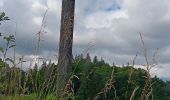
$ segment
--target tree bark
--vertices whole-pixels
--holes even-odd
[[[62,8],[61,19],[60,36],[59,50],[58,67],[57,74],[58,72],[57,85],[58,93],[60,94],[64,92],[64,88],[67,82],[70,75],[70,74],[72,67],[72,50],[73,38],[74,22],[74,14],[75,4],[75,0],[62,0]]]

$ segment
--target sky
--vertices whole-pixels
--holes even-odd
[[[145,60],[143,55],[143,51],[139,33],[142,33],[143,38],[147,51],[149,62],[152,63],[152,59],[153,55],[158,47],[158,52],[156,56],[157,63],[152,69],[152,74],[166,80],[166,79],[170,80],[170,54],[170,38],[170,0],[76,0],[75,15],[74,42],[73,40],[73,53],[74,55],[82,53],[86,54],[88,51],[93,58],[96,54],[100,60],[100,58],[105,59],[108,63],[112,64],[121,65],[131,63],[136,55],[138,55],[135,61],[136,66],[141,66],[145,65]],[[11,20],[2,23],[0,27],[0,31],[4,34],[14,34],[16,31],[17,52],[17,56],[24,55],[25,59],[34,58],[33,53],[37,39],[37,34],[40,29],[44,13],[48,9],[45,19],[45,27],[44,29],[46,33],[42,36],[41,46],[39,55],[44,58],[55,60],[57,60],[59,39],[60,30],[61,8],[61,0],[0,0],[0,11],[4,11]],[[9,51],[8,55],[12,55],[12,51]],[[1,40],[0,45],[4,45]]]

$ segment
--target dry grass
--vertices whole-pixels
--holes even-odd
[[[150,64],[148,60],[147,49],[145,46],[145,44],[143,38],[142,33],[140,33],[141,42],[142,44],[143,52],[146,64],[145,63],[146,69],[146,73],[147,71],[146,76],[143,76],[146,78],[145,83],[143,90],[141,94],[140,100],[149,100],[151,97],[153,100],[152,93],[152,84],[153,86],[152,81],[151,74],[150,73],[153,66],[156,62],[156,58],[155,58],[158,51],[158,49],[154,52],[153,59],[151,60],[153,60],[151,64]]]
[[[60,90],[59,84],[60,86],[68,77],[68,79],[64,88],[62,91],[63,91],[62,95],[60,99],[64,97],[71,99],[75,99],[74,88],[71,87],[74,85],[72,79],[75,78],[79,79],[79,77],[75,75],[74,76],[74,72],[76,68],[73,71],[73,73],[68,74],[70,75],[65,75],[68,73],[61,73],[57,72],[60,70],[55,65],[51,65],[47,67],[53,69],[49,69],[47,70],[52,70],[48,79],[45,79],[45,80],[42,86],[38,87],[33,81],[33,74],[31,69],[28,75],[27,74],[27,79],[25,80],[23,88],[21,85],[22,75],[22,73],[24,60],[24,56],[21,56],[21,58],[19,58],[19,62],[17,62],[16,57],[16,48],[14,45],[13,52],[14,50],[13,59],[13,67],[12,72],[10,69],[10,73],[14,73],[14,75],[12,74],[10,74],[10,79],[7,79],[7,83],[8,82],[5,86],[5,93],[4,100],[7,100],[8,98],[8,94],[12,93],[12,89],[14,88],[16,89],[14,95],[14,96],[24,94],[27,90],[26,86],[26,82],[30,80],[27,80],[30,78],[31,83],[35,85],[35,92],[39,94],[35,96],[38,97],[36,98],[42,99],[46,98],[47,95],[50,95],[51,92],[55,92],[57,94],[58,90],[59,92]],[[147,73],[145,77],[146,78],[144,87],[141,94],[140,100],[149,100],[151,97],[153,100],[152,93],[152,86],[153,84],[150,73],[151,69],[156,62],[156,54],[158,53],[158,49],[154,52],[152,60],[152,61],[151,65],[148,60],[147,47],[146,49],[145,44],[141,32],[140,34],[141,42],[146,65],[145,64]],[[98,93],[94,96],[93,100],[97,100],[98,96],[101,96],[102,94],[103,100],[107,100],[107,92],[108,94],[111,90],[112,88],[114,91],[114,100],[118,99],[117,98],[116,89],[114,85],[115,81],[114,69],[113,67],[112,73],[109,80],[106,83],[104,88]],[[48,10],[46,10],[43,17],[42,24],[38,33],[37,34],[37,42],[35,50],[35,56],[38,57],[41,45],[42,37],[44,33],[47,33],[44,30],[46,25],[45,24],[45,18]],[[11,44],[7,43],[5,50],[3,54],[3,60],[6,64],[7,52]],[[135,87],[131,94],[130,98],[128,99],[133,100],[134,100],[135,94],[139,87]],[[133,74],[133,69],[131,69],[129,73],[128,80],[128,85],[130,84],[132,83],[132,79],[131,78]],[[67,30],[68,27],[69,29],[72,24],[72,23],[74,16],[73,16],[69,19],[70,21],[71,22],[66,25],[65,25]],[[136,55],[132,63],[133,67],[135,65],[135,61],[137,57],[137,55]],[[15,69],[18,65],[20,65],[20,69],[19,72]],[[84,52],[87,53],[91,47],[90,45]],[[57,80],[60,79],[61,75],[63,75],[64,79],[59,81]],[[36,83],[38,79],[37,80],[38,73],[36,73]],[[30,65],[30,69],[32,65],[33,64],[31,60]],[[38,63],[38,67],[39,65],[39,57],[38,59],[37,57]],[[71,37],[67,36],[69,39],[73,39]],[[78,66],[79,65],[79,61],[78,60],[77,65]],[[64,62],[64,59],[61,60]],[[128,88],[128,86],[127,85],[127,90]],[[63,34],[66,35],[66,34],[67,33]],[[71,45],[70,43],[69,47]],[[127,99],[126,96],[125,99]],[[15,46],[15,41],[14,44]],[[57,82],[57,87],[56,85]],[[52,91],[51,89],[52,87]]]

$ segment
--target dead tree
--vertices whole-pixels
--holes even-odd
[[[57,90],[60,95],[63,91],[69,77],[72,67],[72,50],[73,38],[74,22],[74,14],[75,4],[75,0],[62,0],[62,7],[61,20],[60,35],[59,52],[58,64],[57,77],[58,75],[57,80],[57,89],[59,90]]]

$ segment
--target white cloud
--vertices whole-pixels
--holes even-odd
[[[124,8],[124,9],[128,9],[127,8],[131,10],[133,10],[134,8],[134,11],[136,7],[137,9],[139,7],[141,3],[140,4],[140,0],[123,0],[122,5]]]
[[[164,66],[169,66],[170,64],[161,64],[157,65],[151,68],[150,73],[152,77],[156,76],[163,79],[169,79],[170,78],[170,74],[169,73],[170,67],[166,67]],[[146,66],[140,65],[135,65],[134,68],[141,68],[146,70],[147,69]]]
[[[99,12],[97,12],[89,15],[89,17],[88,15],[84,21],[85,27],[88,28],[96,28],[94,29],[106,28],[111,27],[111,26],[113,22],[113,20],[127,19],[128,17],[128,16],[125,11],[101,11]]]
[[[34,3],[33,1],[32,7],[33,11],[37,11],[46,10],[48,8],[46,6],[37,1],[35,1]]]
[[[42,23],[42,19],[44,18],[40,17],[34,17],[33,20],[36,25],[40,26]]]
[[[96,32],[92,30],[91,31],[87,31],[89,32],[87,33],[82,32],[82,34],[76,34],[75,32],[74,37],[74,44],[77,45],[87,45],[90,41],[91,43],[92,41],[93,45],[96,39]],[[83,35],[83,33],[84,33],[84,34]]]
[[[160,20],[160,21],[169,22],[170,22],[170,12],[166,13]]]
[[[169,68],[170,64],[170,63],[168,64],[160,64],[152,68],[151,73],[152,76],[156,76],[155,75],[159,77],[160,78],[165,79],[169,79],[170,77],[169,70],[170,72],[170,66]]]
[[[51,10],[54,14],[54,12],[58,14],[60,14],[61,10],[61,0],[47,0],[47,5],[49,9],[50,12]]]
[[[3,5],[3,1],[0,1],[0,7],[3,7],[4,3]]]

